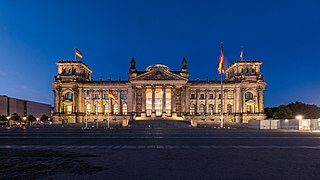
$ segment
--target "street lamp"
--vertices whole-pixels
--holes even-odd
[[[9,126],[10,126],[10,121],[9,121],[11,117],[12,116],[8,116],[5,118],[7,118]]]
[[[303,117],[301,115],[297,115],[296,118],[296,119],[301,120],[302,120]]]

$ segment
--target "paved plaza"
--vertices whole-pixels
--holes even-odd
[[[151,128],[98,129],[69,129],[59,128],[0,129],[0,146],[2,163],[0,170],[0,178],[27,178],[98,179],[318,179],[320,175],[318,168],[320,164],[320,132],[309,132],[235,129],[191,128],[174,129],[168,128]]]

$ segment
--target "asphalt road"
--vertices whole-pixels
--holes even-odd
[[[52,178],[109,179],[320,179],[320,132],[307,132],[259,130],[209,129],[190,128],[186,129],[148,129],[93,129],[89,130],[77,129],[0,129],[0,148],[4,149],[49,150],[54,150],[83,153],[95,155],[87,158],[90,163],[104,167],[104,170],[86,175],[64,174],[57,174]]]

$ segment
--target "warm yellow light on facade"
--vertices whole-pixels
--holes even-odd
[[[296,118],[296,119],[301,120],[303,117],[301,115],[297,115]]]
[[[11,117],[12,116],[10,116],[5,117],[7,118],[8,121]]]

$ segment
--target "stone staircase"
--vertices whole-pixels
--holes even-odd
[[[191,127],[190,123],[189,121],[175,120],[135,120],[137,121],[133,121],[129,122],[129,127],[132,128],[187,128]]]

